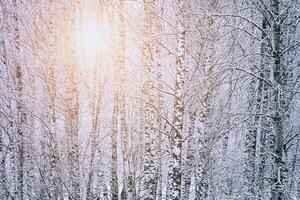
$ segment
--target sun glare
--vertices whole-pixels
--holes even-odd
[[[103,53],[105,49],[109,48],[110,39],[109,32],[110,32],[108,24],[105,18],[100,21],[96,14],[91,13],[85,13],[81,16],[81,20],[76,31],[76,40],[77,46],[76,50],[78,55],[77,57],[82,63],[84,59],[85,64],[90,66],[95,64],[96,57]]]
[[[98,52],[101,46],[101,38],[103,38],[103,36],[99,23],[96,18],[97,17],[91,16],[86,16],[83,22],[82,21],[81,33],[81,40],[84,50],[88,52],[89,53]]]

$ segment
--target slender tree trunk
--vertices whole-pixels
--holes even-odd
[[[118,133],[118,129],[119,107],[119,100],[118,102],[119,96],[119,82],[118,78],[119,76],[118,74],[119,72],[117,68],[118,63],[117,61],[118,57],[114,54],[113,53],[114,67],[114,83],[113,94],[114,92],[113,101],[113,109],[112,113],[111,132],[110,136],[111,144],[111,170],[110,168],[111,174],[110,187],[111,199],[114,200],[118,200],[119,189],[118,182],[118,153],[117,149],[118,145],[117,139]],[[110,28],[115,31],[113,31],[113,36],[116,37],[116,29],[114,29],[115,17],[115,13],[114,8],[110,7],[109,11],[109,18]],[[112,46],[114,47],[112,48],[113,52],[118,49],[118,46],[115,41]]]
[[[17,93],[17,125],[16,148],[16,169],[17,175],[16,173],[17,178],[15,194],[15,198],[20,199],[20,200],[24,199],[24,170],[25,154],[24,150],[25,144],[25,138],[24,136],[26,128],[27,118],[26,112],[24,106],[23,89],[24,91],[23,78],[23,74],[24,72],[19,59],[15,59],[14,65],[15,75],[15,89]],[[20,54],[20,43],[19,22],[19,17],[18,12],[19,0],[13,0],[13,30],[14,48],[14,52],[18,58]]]
[[[183,183],[182,196],[181,198],[184,200],[185,199],[189,199],[191,184],[193,171],[195,159],[194,154],[196,149],[195,148],[195,141],[194,143],[195,138],[194,136],[196,117],[196,112],[190,111],[189,114],[189,120],[188,139],[187,150],[186,157],[185,161],[186,159],[185,167],[182,179]]]
[[[101,107],[102,97],[102,85],[100,81],[99,80],[100,72],[101,63],[100,59],[97,59],[98,61],[95,68],[94,73],[94,80],[95,84],[93,97],[92,100],[92,113],[91,111],[92,117],[92,127],[90,136],[91,142],[91,148],[90,163],[89,161],[90,166],[90,170],[88,174],[87,191],[87,199],[93,199],[93,195],[92,188],[93,178],[95,171],[95,167],[99,166],[95,162],[96,153],[100,151],[98,142],[99,142],[98,136],[100,111]]]
[[[46,114],[48,126],[46,133],[48,152],[47,152],[50,164],[49,176],[50,184],[50,198],[58,199],[60,191],[59,186],[59,169],[58,165],[59,163],[58,148],[56,130],[56,122],[57,118],[56,111],[56,89],[57,91],[56,82],[56,65],[53,58],[50,58],[49,60],[46,77],[46,95],[47,109]],[[53,55],[55,52],[55,43],[56,39],[55,26],[53,18],[55,12],[52,0],[49,3],[50,10],[49,15],[50,20],[49,23],[49,50]]]
[[[121,194],[121,198],[125,200],[132,197],[133,186],[134,187],[131,183],[132,177],[130,177],[131,171],[130,167],[129,146],[129,139],[126,119],[125,92],[126,88],[124,87],[126,82],[125,61],[125,54],[126,50],[125,41],[125,17],[124,4],[124,0],[120,0],[119,21],[119,45],[118,58],[117,60],[119,69],[119,78],[118,76],[120,90],[119,91],[119,109],[120,119],[121,135],[122,141],[121,145],[123,158],[123,188]]]
[[[9,190],[7,183],[6,168],[6,158],[8,149],[4,149],[5,143],[5,132],[6,130],[9,135],[9,127],[5,130],[0,130],[0,181],[0,199],[7,199]],[[6,4],[1,1],[0,2],[2,5],[2,25],[0,28],[0,32],[1,36],[0,41],[0,62],[4,65],[6,69],[5,70],[6,74],[9,78],[8,64],[7,62],[6,41],[5,34],[7,30],[6,31],[7,25],[7,11]],[[4,121],[2,118],[1,116],[1,120]],[[10,123],[7,124],[10,126]],[[7,100],[10,101],[12,100]]]
[[[114,93],[114,99],[113,103],[114,103],[113,109],[112,122],[111,141],[111,158],[112,162],[111,167],[111,192],[111,196],[112,200],[118,200],[118,192],[119,194],[118,185],[118,176],[117,172],[118,168],[117,169],[118,164],[117,149],[117,136],[118,130],[117,126],[118,120],[118,94],[117,89],[115,84]]]
[[[66,88],[65,107],[66,111],[65,122],[65,130],[68,140],[69,149],[68,150],[68,162],[70,167],[71,193],[69,194],[71,199],[80,200],[80,185],[79,162],[79,147],[78,140],[79,106],[79,101],[78,84],[76,74],[77,70],[78,71],[76,63],[74,62],[75,56],[74,38],[72,38],[70,34],[66,38],[66,77],[67,83]],[[69,24],[71,28],[75,28],[75,15],[77,7],[77,1],[71,3],[72,15],[69,20]]]
[[[257,148],[256,150],[257,136],[258,132],[256,123],[258,122],[259,118],[259,108],[261,101],[261,97],[260,96],[261,94],[255,94],[255,88],[254,84],[255,82],[253,79],[251,86],[251,88],[249,94],[250,98],[254,98],[254,99],[255,100],[251,100],[250,107],[252,107],[251,112],[257,113],[250,117],[248,126],[249,126],[247,134],[246,132],[245,145],[245,149],[246,147],[245,154],[246,152],[245,168],[246,184],[245,182],[246,189],[246,193],[247,199],[255,199],[255,191],[254,186],[255,188],[256,167],[256,156]],[[255,98],[256,95],[259,96]]]
[[[272,199],[277,200],[284,199],[283,186],[285,179],[284,172],[283,174],[284,169],[283,154],[283,143],[284,138],[283,133],[284,133],[283,124],[283,120],[282,99],[281,90],[283,89],[282,85],[283,75],[283,69],[281,61],[281,45],[282,47],[280,20],[281,20],[279,6],[279,0],[272,0],[271,4],[271,8],[274,15],[274,19],[272,28],[273,34],[273,49],[272,56],[274,60],[273,67],[273,75],[276,86],[274,93],[275,112],[273,118],[275,132],[274,151],[274,166],[272,180],[272,185],[273,185],[271,193]]]
[[[156,147],[157,154],[156,160],[157,158],[157,190],[156,195],[157,199],[162,199],[163,181],[162,160],[162,147],[164,139],[162,134],[166,132],[166,123],[162,117],[159,115],[165,115],[164,108],[164,101],[163,92],[162,94],[163,87],[161,83],[158,83],[158,87],[160,91],[158,91],[157,98],[158,105],[159,111],[157,119],[157,122],[159,130],[157,138]],[[162,74],[161,53],[161,48],[157,44],[156,49],[156,60],[157,58],[156,65],[156,70],[157,78],[158,80],[162,80]],[[159,19],[155,19],[158,21],[157,24],[158,29],[156,30],[160,33],[162,32],[162,28]],[[158,37],[157,40],[159,40]]]
[[[249,121],[249,127],[248,132],[245,139],[246,153],[245,173],[246,177],[246,189],[247,187],[246,195],[248,199],[255,199],[256,195],[261,196],[261,193],[264,189],[264,183],[266,155],[266,143],[265,143],[267,132],[268,120],[261,118],[259,114],[262,112],[268,112],[268,87],[264,81],[259,79],[260,80],[252,80],[250,89],[249,93],[250,101],[250,111],[254,113],[251,117]],[[261,78],[268,78],[268,73],[267,60],[262,57],[260,63],[260,70],[259,74]],[[262,56],[267,52],[267,46],[266,35],[263,31],[261,38],[261,45],[260,50]],[[265,32],[266,30],[266,18],[263,17],[262,22],[262,27]],[[259,131],[257,123],[261,123],[260,136],[258,131]],[[259,164],[260,165],[256,165],[257,161],[257,154],[260,157]],[[256,181],[256,172],[260,180]],[[258,154],[257,143],[259,143],[259,154]],[[255,68],[251,68],[252,71],[255,71]],[[256,190],[256,185],[258,182],[258,187]]]
[[[198,162],[195,174],[195,180],[196,190],[195,188],[196,196],[196,200],[198,200],[205,199],[209,197],[209,168],[208,166],[210,162],[210,151],[211,147],[209,143],[211,142],[211,126],[212,128],[211,119],[211,94],[208,88],[206,88],[205,94],[202,101],[202,106],[199,115],[199,124],[200,128],[198,128],[198,134],[199,140],[198,138],[199,145]]]

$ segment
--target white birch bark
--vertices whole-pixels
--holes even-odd
[[[185,56],[186,52],[185,39],[186,33],[184,21],[184,9],[185,9],[183,0],[175,0],[176,11],[177,45],[176,68],[175,98],[174,103],[174,119],[173,121],[174,127],[171,134],[171,159],[169,164],[168,183],[167,194],[167,198],[175,200],[179,200],[181,196],[181,176],[182,172],[181,165],[182,143],[183,116],[184,114],[184,95],[183,97],[184,90],[185,64]]]

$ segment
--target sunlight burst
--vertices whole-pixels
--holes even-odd
[[[83,19],[82,26],[80,29],[80,34],[82,46],[86,52],[87,51],[89,53],[93,53],[98,51],[100,49],[101,45],[101,40],[103,37],[103,31],[101,31],[101,29],[96,17],[91,15],[89,16],[87,16]]]
[[[98,56],[102,54],[104,50],[107,50],[110,42],[109,33],[109,29],[104,19],[100,20],[95,13],[89,12],[85,12],[81,17],[81,19],[76,30],[76,39],[77,49],[76,47],[77,55],[77,59],[82,62],[83,60],[85,63],[85,65],[93,66]]]

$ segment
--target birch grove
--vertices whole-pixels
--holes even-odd
[[[61,200],[65,199],[84,200],[219,200],[235,199],[256,200],[300,200],[300,22],[300,0],[139,0],[135,1],[119,0],[0,0],[0,199],[11,200]]]

